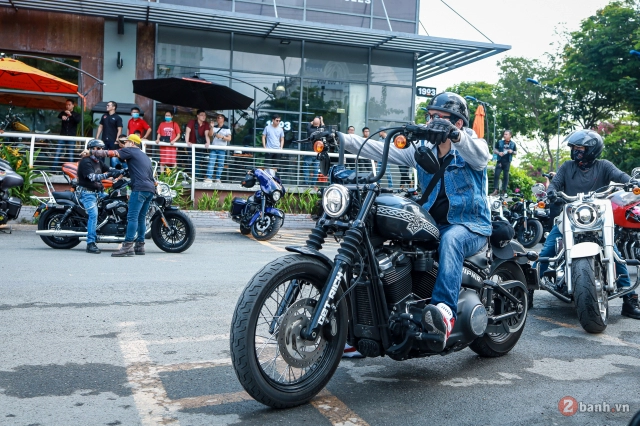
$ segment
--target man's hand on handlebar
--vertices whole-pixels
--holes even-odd
[[[425,139],[434,145],[438,145],[445,142],[450,139],[454,142],[458,142],[460,139],[460,130],[448,120],[439,118],[435,118],[428,122],[425,131]]]

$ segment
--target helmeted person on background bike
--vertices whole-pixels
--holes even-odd
[[[87,243],[86,252],[94,254],[98,254],[102,252],[96,245],[98,209],[97,204],[99,200],[107,195],[102,184],[102,180],[111,177],[116,177],[120,175],[122,171],[115,169],[111,169],[98,159],[96,153],[104,149],[105,145],[101,140],[93,139],[88,142],[87,147],[89,155],[84,157],[79,161],[78,168],[78,182],[77,191],[78,197],[88,215],[87,228]]]
[[[412,146],[402,151],[391,146],[388,159],[390,163],[417,168],[420,187],[426,189],[436,173],[428,173],[422,166],[428,149],[438,158],[440,166],[446,169],[423,205],[436,222],[440,231],[439,266],[431,301],[425,318],[431,317],[431,325],[426,332],[435,334],[437,339],[442,338],[442,342],[435,340],[429,343],[433,351],[442,351],[454,325],[457,312],[458,295],[461,287],[463,264],[465,258],[478,252],[487,245],[492,228],[487,198],[487,165],[491,157],[486,141],[477,137],[474,131],[469,128],[469,115],[466,101],[458,95],[450,92],[444,92],[435,96],[427,107],[427,141],[421,143],[417,150]],[[362,148],[361,156],[377,161],[382,161],[383,142],[369,140]],[[345,135],[345,149],[356,154],[365,141],[362,137],[355,135]]]
[[[604,148],[603,140],[597,132],[586,129],[576,131],[564,138],[571,150],[571,161],[567,161],[561,166],[548,187],[547,196],[551,203],[557,198],[556,191],[561,191],[570,196],[575,196],[579,193],[586,193],[608,186],[610,182],[621,183],[627,183],[631,180],[630,176],[617,168],[614,164],[607,160],[598,160]],[[623,297],[622,315],[636,319],[640,319],[640,308],[638,304],[638,295],[634,292]],[[556,224],[549,234],[540,253],[540,257],[555,257],[555,241],[563,235]],[[616,262],[616,273],[627,275],[619,279],[618,287],[627,287],[631,286],[626,265]],[[540,263],[540,276],[544,278],[544,273],[548,268],[548,263]],[[613,249],[620,255],[616,247]]]

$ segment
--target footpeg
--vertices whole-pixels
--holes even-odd
[[[377,357],[381,355],[381,350],[380,345],[376,341],[368,339],[361,339],[358,343],[357,347],[359,352],[366,357]]]

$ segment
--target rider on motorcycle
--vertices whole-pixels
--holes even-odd
[[[105,144],[101,140],[93,139],[88,142],[87,147],[90,155],[84,157],[79,161],[78,168],[78,181],[77,192],[80,200],[88,215],[87,230],[87,242],[86,253],[98,254],[102,252],[95,243],[96,240],[98,212],[97,203],[99,199],[103,198],[107,195],[102,184],[102,180],[111,177],[117,177],[122,173],[116,169],[111,169],[96,157],[96,152],[101,151],[105,148]]]
[[[442,342],[430,342],[431,350],[442,351],[454,325],[457,312],[458,295],[461,289],[463,262],[465,258],[478,252],[487,245],[487,241],[492,232],[490,213],[486,197],[487,189],[487,165],[491,157],[486,141],[477,137],[474,131],[469,128],[469,116],[466,101],[458,95],[450,92],[444,92],[435,96],[427,107],[427,145],[423,141],[417,151],[412,144],[408,149],[399,150],[392,146],[388,158],[389,163],[417,168],[420,187],[427,188],[435,173],[430,174],[422,166],[427,149],[437,157],[441,168],[445,160],[450,163],[423,205],[436,222],[440,231],[439,268],[426,319],[431,315],[431,325],[427,331],[442,337]],[[382,161],[383,142],[370,140],[362,147],[361,156],[377,161]],[[345,149],[356,154],[366,139],[348,133],[345,137]]]
[[[604,144],[600,135],[592,130],[584,129],[573,132],[565,139],[571,150],[571,161],[567,161],[561,166],[548,187],[547,196],[550,202],[554,202],[557,198],[556,191],[561,191],[570,196],[575,196],[579,193],[586,193],[609,185],[610,182],[623,183],[628,183],[632,178],[609,161],[598,159],[603,150]],[[636,319],[640,319],[640,308],[638,304],[638,295],[634,292],[623,297],[622,315]],[[555,257],[555,243],[562,235],[556,224],[549,234],[540,253],[541,257]],[[616,272],[619,276],[623,273],[626,277],[619,279],[618,286],[623,287],[631,286],[626,265],[616,262]],[[540,278],[548,268],[548,263],[540,263]],[[619,255],[618,249],[614,247],[615,252]]]

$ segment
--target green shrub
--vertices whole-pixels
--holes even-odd
[[[9,195],[20,198],[23,204],[27,205],[32,204],[37,206],[38,202],[29,198],[36,193],[42,193],[44,186],[39,183],[34,183],[34,181],[39,175],[29,165],[29,160],[27,154],[7,144],[2,144],[0,147],[0,158],[8,161],[13,170],[21,176],[24,180],[23,185],[9,189]],[[39,154],[40,150],[34,151],[34,162]]]
[[[510,194],[518,192],[523,195],[526,199],[533,200],[533,194],[531,190],[532,186],[537,182],[533,178],[527,175],[526,171],[512,165],[511,165],[509,177],[509,186],[508,184]]]

